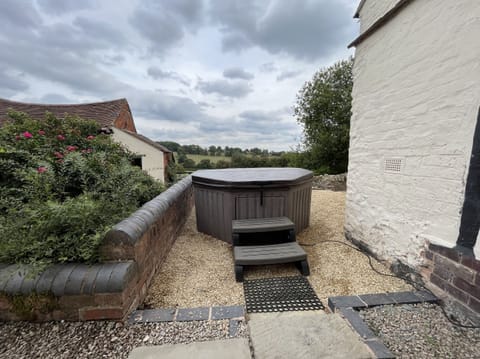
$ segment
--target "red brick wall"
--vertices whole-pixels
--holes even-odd
[[[460,251],[455,248],[448,248],[432,244],[430,244],[424,254],[425,262],[425,268],[422,273],[425,279],[434,285],[447,295],[452,297],[456,300],[475,312],[480,314],[480,261],[475,259],[471,254],[467,254]]]
[[[63,281],[60,293],[35,294],[35,292],[23,293],[19,282],[18,291],[8,293],[0,291],[0,320],[35,320],[39,321],[54,320],[100,320],[104,319],[123,320],[144,300],[149,286],[156,271],[166,258],[193,206],[193,188],[189,176],[150,202],[150,206],[148,210],[144,208],[136,212],[143,213],[134,218],[135,214],[120,223],[132,221],[135,225],[137,220],[144,215],[150,216],[149,225],[144,226],[144,232],[133,236],[124,233],[119,236],[115,236],[115,226],[112,235],[106,237],[100,251],[105,263],[100,266],[117,266],[121,263],[133,263],[131,270],[122,274],[118,271],[113,271],[108,282],[109,286],[116,272],[117,286],[122,285],[113,291],[104,284],[98,285],[99,274],[95,279],[97,283],[92,291],[86,294],[82,284],[84,279],[77,279],[80,285],[75,285],[76,294],[68,294],[63,289],[70,280],[69,275],[59,281]],[[103,286],[104,292],[98,288]],[[91,268],[85,265],[80,266]]]
[[[133,118],[129,108],[128,109],[128,105],[125,105],[125,106],[121,111],[119,115],[115,121],[114,124],[115,127],[121,129],[125,129],[136,133],[137,132],[135,126]]]

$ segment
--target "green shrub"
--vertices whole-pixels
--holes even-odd
[[[106,232],[116,223],[125,218],[140,206],[163,191],[163,186],[131,163],[133,155],[111,140],[108,135],[100,134],[100,127],[94,122],[72,117],[61,120],[47,113],[44,121],[36,121],[21,113],[9,113],[13,120],[0,129],[0,262],[15,263],[30,263],[40,268],[51,263],[68,262],[84,262],[91,263],[99,260],[98,247]]]

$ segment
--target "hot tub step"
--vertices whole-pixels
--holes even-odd
[[[271,218],[257,218],[253,219],[233,220],[232,223],[232,233],[248,233],[267,232],[287,230],[294,229],[294,224],[289,218],[285,217],[275,217]]]
[[[295,262],[297,266],[303,275],[309,275],[309,269],[306,252],[295,242],[288,242],[274,245],[250,246],[238,246],[234,247],[234,255],[236,280],[239,282],[243,281],[243,267],[247,265],[258,265],[275,264]]]
[[[267,244],[271,241],[271,244],[285,242],[295,242],[296,238],[295,233],[295,225],[288,217],[271,217],[269,218],[261,218],[237,220],[232,220],[232,241],[234,246],[245,244],[249,245],[260,244]],[[262,243],[264,240],[257,240],[258,234],[266,239],[266,243]],[[271,236],[276,237],[272,242]]]

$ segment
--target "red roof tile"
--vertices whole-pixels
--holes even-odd
[[[130,108],[125,98],[103,102],[79,104],[37,104],[16,102],[4,99],[0,99],[0,127],[9,119],[7,114],[10,109],[26,113],[34,119],[42,120],[47,111],[52,113],[59,118],[63,118],[67,114],[76,115],[84,119],[94,120],[103,127],[114,127],[114,122],[120,115],[123,109],[127,110],[131,116]]]

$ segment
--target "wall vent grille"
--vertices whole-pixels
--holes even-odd
[[[387,172],[392,172],[397,173],[402,171],[403,163],[403,159],[393,158],[389,158],[384,160],[384,171]]]

